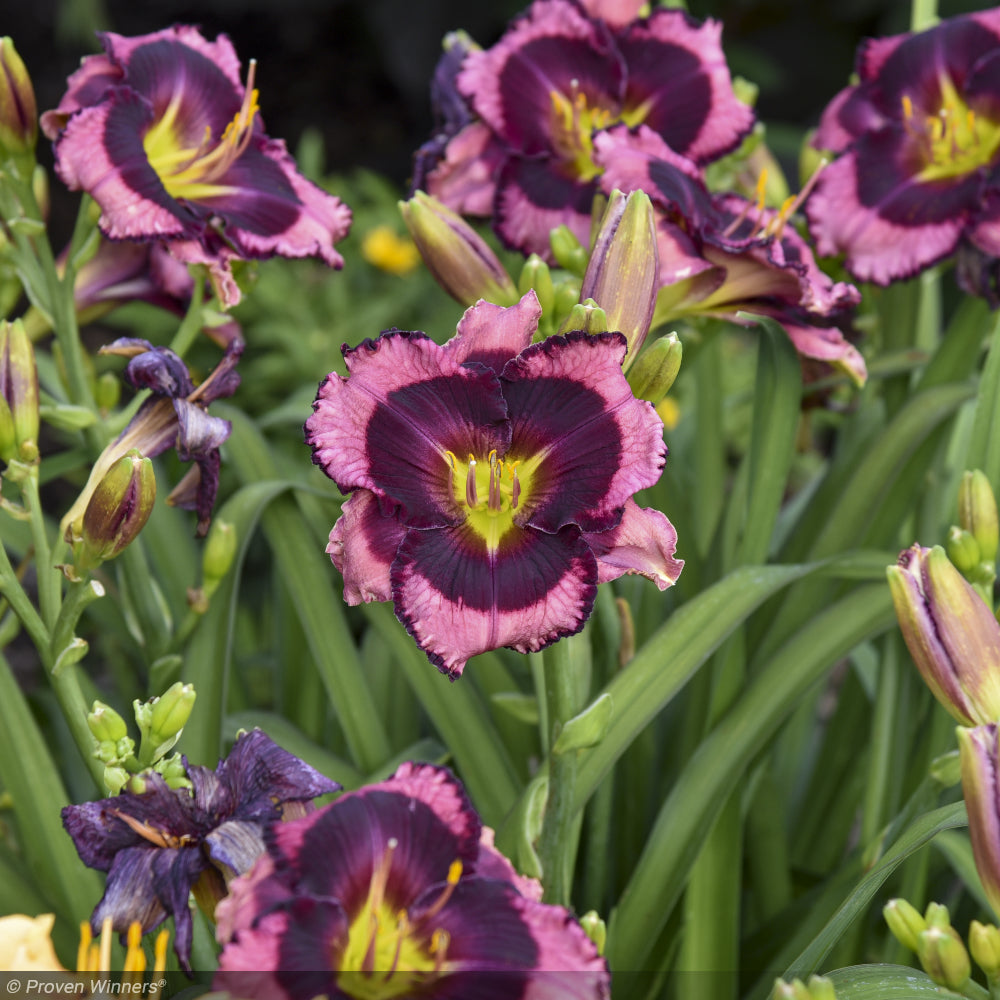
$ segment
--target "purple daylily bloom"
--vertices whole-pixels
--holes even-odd
[[[842,155],[824,170],[805,208],[819,254],[846,254],[845,265],[856,278],[882,285],[912,276],[963,247],[991,258],[1000,257],[1000,8],[948,19],[925,32],[868,40],[859,48],[856,65],[859,82],[841,91],[825,110],[813,145]]]
[[[55,142],[56,170],[70,189],[88,191],[101,208],[101,230],[112,239],[163,241],[181,262],[206,264],[222,300],[230,306],[241,296],[229,268],[232,259],[317,256],[336,268],[343,264],[333,245],[350,229],[350,211],[344,204],[300,176],[282,141],[266,137],[260,121],[251,71],[246,87],[241,83],[239,61],[226,35],[209,42],[192,26],[178,26],[135,38],[101,32],[104,54],[86,57],[57,108],[42,115],[42,129]]]
[[[115,930],[125,932],[134,920],[147,932],[172,915],[176,924],[175,949],[182,966],[188,971],[192,926],[187,897],[193,890],[212,903],[225,894],[224,882],[250,870],[265,850],[265,829],[277,820],[300,817],[315,797],[336,791],[341,787],[274,743],[263,732],[256,730],[239,735],[228,757],[214,770],[184,763],[193,790],[170,788],[158,773],[143,774],[147,790],[63,808],[63,822],[85,865],[109,873],[105,893],[90,919],[95,933],[110,915]]]
[[[393,600],[397,616],[434,664],[454,679],[472,655],[502,646],[533,652],[581,629],[591,611],[598,583],[631,572],[647,575],[663,590],[674,582],[684,564],[673,557],[677,534],[663,513],[637,508],[631,495],[657,481],[666,455],[661,423],[650,403],[635,399],[620,369],[627,342],[619,332],[590,336],[577,331],[532,345],[541,310],[533,291],[506,309],[481,300],[464,314],[454,338],[442,347],[421,334],[390,331],[345,352],[349,378],[332,373],[322,383],[305,431],[314,459],[348,497],[327,550],[343,576],[347,603]]]
[[[270,828],[267,853],[250,873],[232,882],[230,896],[219,904],[217,934],[223,944],[217,985],[239,996],[272,1000],[308,1000],[319,995],[337,998],[385,996],[498,1000],[600,1000],[608,997],[610,977],[592,942],[567,910],[539,902],[540,885],[519,877],[496,850],[457,780],[444,767],[406,763],[388,780],[346,794],[304,819]]]
[[[468,45],[459,68],[455,66],[455,50],[446,51],[436,92],[463,95],[475,117],[466,123],[457,113],[445,114],[434,146],[423,147],[414,182],[460,213],[492,215],[495,230],[508,246],[550,259],[549,231],[566,223],[585,243],[589,232],[591,207],[601,169],[592,155],[595,136],[617,123],[648,125],[676,151],[702,164],[734,149],[753,125],[753,111],[735,97],[720,41],[721,25],[715,21],[697,22],[681,10],[657,8],[645,19],[627,17],[636,4],[593,0],[581,5],[571,0],[536,0],[495,46],[485,51]],[[432,166],[437,151],[441,161]]]
[[[657,245],[660,263],[660,284],[654,326],[692,313],[735,320],[739,311],[771,316],[783,326],[802,358],[831,365],[847,374],[857,384],[863,384],[867,376],[865,362],[857,349],[846,340],[840,328],[849,325],[860,294],[852,285],[833,281],[817,267],[808,245],[788,222],[792,204],[780,212],[764,208],[735,194],[710,194],[696,165],[672,151],[652,130],[642,127],[632,132],[619,127],[595,139],[595,156],[606,167],[600,181],[608,192],[615,188],[645,190],[657,211]]]

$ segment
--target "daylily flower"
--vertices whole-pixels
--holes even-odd
[[[617,123],[650,126],[672,149],[702,165],[734,149],[753,125],[753,111],[735,97],[720,42],[721,23],[711,20],[699,23],[680,10],[656,7],[646,19],[624,19],[636,5],[593,1],[582,7],[571,0],[537,0],[492,49],[482,50],[465,42],[446,51],[436,89],[439,106],[447,104],[434,141],[420,151],[414,182],[460,213],[492,215],[494,228],[508,246],[550,259],[549,232],[564,223],[584,242],[588,238],[592,203],[601,169],[593,156],[595,136]],[[465,121],[456,104],[455,93],[464,97],[475,116]]]
[[[95,932],[109,916],[116,931],[124,932],[137,920],[145,933],[173,915],[176,929],[175,949],[182,966],[188,970],[192,927],[187,895],[193,891],[210,909],[225,893],[225,881],[249,870],[264,851],[264,833],[268,825],[280,819],[301,816],[316,796],[338,790],[340,786],[272,742],[258,729],[238,737],[228,757],[214,770],[184,763],[193,789],[171,789],[158,773],[144,773],[145,791],[63,808],[63,822],[85,865],[108,873],[106,892],[90,918]]]
[[[784,327],[801,357],[835,366],[860,385],[868,376],[863,358],[839,328],[848,325],[860,293],[851,285],[833,281],[817,267],[810,249],[788,220],[797,203],[793,199],[779,212],[735,194],[710,194],[695,163],[673,152],[652,130],[642,127],[631,132],[620,127],[595,138],[595,156],[605,169],[600,181],[605,189],[642,190],[649,194],[657,213],[657,241],[661,281],[653,326],[691,315],[717,316],[736,322],[739,310],[773,317]]]
[[[0,971],[40,971],[53,972],[66,971],[59,961],[51,939],[51,934],[55,921],[55,914],[48,913],[33,917],[22,914],[13,914],[0,917]]]
[[[217,984],[238,997],[307,1000],[316,996],[365,998],[415,996],[441,998],[585,1000],[608,997],[610,976],[594,945],[568,910],[539,903],[540,885],[513,875],[508,862],[493,849],[460,784],[446,769],[426,764],[403,764],[390,779],[346,794],[306,818],[271,828],[267,853],[249,874],[233,881],[229,897],[219,904],[217,934],[223,944]]]
[[[148,389],[151,393],[121,434],[105,448],[95,464],[84,489],[62,521],[62,529],[67,541],[76,544],[80,538],[80,521],[97,484],[120,459],[134,449],[147,458],[155,457],[171,448],[176,448],[179,458],[196,463],[170,494],[167,503],[196,511],[198,518],[198,536],[207,532],[218,486],[220,459],[219,448],[231,432],[231,423],[206,412],[212,400],[233,395],[240,381],[235,368],[244,346],[236,325],[225,328],[229,338],[223,358],[207,378],[195,388],[185,363],[169,348],[155,347],[147,341],[136,338],[121,338],[102,348],[99,353],[120,355],[130,359],[124,373],[125,380],[136,389]]]
[[[420,334],[392,330],[345,352],[348,378],[332,373],[322,383],[305,431],[314,460],[349,496],[326,551],[343,575],[347,603],[393,600],[396,614],[432,662],[454,679],[471,655],[502,646],[534,651],[580,630],[591,612],[598,582],[640,572],[665,589],[675,581],[683,564],[673,558],[677,535],[663,513],[638,508],[631,494],[657,481],[665,456],[661,423],[650,404],[634,398],[620,369],[626,345],[620,332],[589,336],[577,331],[531,345],[542,310],[531,290],[516,305],[506,308],[481,301],[466,311],[452,340],[442,347]]]
[[[912,276],[963,247],[992,258],[1000,257],[1000,90],[1000,8],[948,19],[925,32],[868,40],[859,48],[856,66],[859,82],[839,92],[824,112],[813,145],[842,155],[824,170],[805,210],[820,254],[846,254],[845,266],[857,278],[882,285]]]
[[[350,211],[344,204],[300,176],[282,141],[266,137],[259,117],[252,62],[244,88],[236,55],[226,35],[209,42],[192,26],[179,26],[131,39],[112,33],[99,33],[105,54],[86,57],[57,108],[42,115],[42,131],[55,142],[56,170],[70,189],[88,191],[101,208],[100,229],[112,239],[163,241],[180,261],[207,265],[222,302],[231,306],[241,296],[230,269],[232,259],[317,256],[336,268],[343,264],[333,245],[350,229]]]
[[[902,634],[921,676],[943,707],[960,723],[970,726],[1000,721],[1000,628],[991,609],[951,563],[941,547],[928,549],[915,545],[901,553],[897,565],[888,568],[887,576]]]

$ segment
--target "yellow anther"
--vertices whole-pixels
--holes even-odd
[[[447,877],[447,882],[452,885],[456,885],[461,876],[463,869],[463,865],[461,861],[456,859],[450,865]]]
[[[913,117],[913,105],[910,96],[905,94],[902,97],[902,103],[904,118],[908,120]]]
[[[154,975],[164,972],[166,967],[167,954],[167,950],[169,942],[169,934],[168,930],[164,928],[158,934],[154,944],[154,966],[153,971]]]
[[[756,191],[757,213],[762,212],[765,204],[768,173],[768,169],[765,167],[761,169],[756,186]]]
[[[80,938],[77,955],[76,968],[77,972],[83,972],[90,971],[89,964],[90,952],[93,936],[89,922],[81,922],[80,927]]]
[[[449,450],[445,450],[444,454],[453,472],[457,470],[457,459],[454,453]]]
[[[144,973],[146,966],[146,956],[141,946],[142,930],[141,924],[137,921],[133,921],[129,926],[127,933],[127,939],[126,954],[123,965],[123,973]]]

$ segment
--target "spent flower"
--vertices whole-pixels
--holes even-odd
[[[231,306],[241,295],[230,270],[233,259],[316,256],[337,268],[343,263],[333,244],[347,234],[352,216],[345,205],[300,176],[282,141],[267,137],[261,124],[252,61],[245,86],[241,80],[239,61],[226,35],[209,42],[195,27],[181,25],[131,39],[111,32],[98,34],[105,52],[85,58],[57,108],[41,115],[42,131],[55,142],[56,171],[69,188],[89,192],[101,209],[100,228],[111,239],[164,242],[175,257],[186,263],[207,264],[221,301]]]
[[[533,291],[508,308],[481,301],[464,313],[455,337],[442,347],[421,334],[393,330],[344,352],[349,376],[329,375],[322,383],[305,431],[315,461],[349,497],[331,534],[327,552],[343,575],[347,603],[393,600],[396,615],[432,661],[451,677],[459,676],[469,656],[505,645],[526,653],[581,630],[593,607],[597,583],[638,572],[665,589],[675,581],[683,564],[674,558],[676,532],[662,512],[638,508],[631,495],[658,480],[665,457],[661,423],[650,403],[635,400],[620,368],[627,345],[619,332],[590,336],[578,331],[532,344],[541,311]]]

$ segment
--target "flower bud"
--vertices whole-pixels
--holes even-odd
[[[926,973],[934,982],[951,990],[960,991],[969,979],[971,974],[971,962],[965,946],[957,932],[952,928],[942,928],[932,926],[918,936],[917,954]]]
[[[99,701],[95,701],[92,709],[87,718],[88,726],[95,739],[99,742],[110,741],[116,743],[128,735],[127,725],[122,717],[111,707]]]
[[[917,668],[935,696],[956,720],[965,725],[973,725],[1000,720],[1000,628],[991,610],[949,561],[942,548],[925,549],[915,545],[901,554],[897,565],[887,569],[888,580],[901,630]]]
[[[84,511],[81,527],[81,540],[75,553],[77,570],[88,570],[117,555],[136,538],[150,516],[156,496],[155,478],[151,461],[133,448],[114,464],[97,485]]]
[[[112,766],[110,765],[104,767],[103,776],[103,782],[110,795],[114,796],[119,794],[125,786],[129,783],[131,775],[125,768],[117,765]]]
[[[530,289],[534,289],[543,313],[551,313],[555,300],[555,290],[550,270],[548,265],[538,254],[531,254],[526,260],[521,272],[518,282],[518,292],[522,297]]]
[[[1000,527],[996,501],[988,479],[980,469],[964,473],[959,490],[959,526],[974,538],[978,546],[980,564],[985,564],[989,580],[983,581],[991,583],[995,572],[995,564],[1000,538]]]
[[[795,979],[790,983],[780,978],[775,980],[773,990],[771,996],[772,1000],[810,1000],[810,996],[807,988],[803,982],[799,979]]]
[[[405,223],[428,269],[444,290],[461,304],[469,307],[481,298],[505,306],[515,304],[519,298],[513,282],[488,244],[458,215],[422,191],[417,191],[413,198],[399,204]]]
[[[944,930],[951,930],[950,914],[946,905],[934,901],[928,903],[924,916],[927,928],[938,928]]]
[[[205,597],[211,596],[229,571],[236,556],[238,542],[233,524],[215,518],[209,531],[203,552],[202,569],[203,580],[202,589]]]
[[[927,929],[927,923],[923,916],[905,899],[897,898],[889,901],[883,909],[883,915],[891,932],[902,945],[911,951],[917,952],[918,936]]]
[[[971,923],[968,937],[969,949],[973,959],[984,972],[991,984],[1000,982],[1000,929],[991,924],[983,924],[973,919]]]
[[[957,733],[960,754],[963,792],[968,816],[969,833],[975,865],[985,893],[995,912],[1000,915],[1000,783],[1000,746],[998,742],[998,725],[990,724],[971,729],[959,726]]]
[[[37,442],[39,430],[39,393],[37,372],[33,347],[21,321],[0,321],[0,458],[9,463],[13,458],[31,462],[37,459]]]
[[[591,298],[581,303],[574,305],[558,330],[561,335],[571,331],[580,331],[592,335],[603,333],[609,330],[608,322],[606,314]]]
[[[586,270],[588,261],[588,253],[567,225],[561,225],[550,232],[550,244],[553,254],[559,266],[579,277],[583,276]]]
[[[196,699],[196,693],[193,685],[176,682],[158,699],[153,702],[150,720],[150,738],[157,747],[170,741],[176,742],[176,738],[180,735],[190,716]]]
[[[628,374],[627,378],[636,398],[644,399],[658,405],[668,393],[676,378],[681,365],[683,350],[682,345],[676,333],[672,332],[666,336],[658,338],[643,351]]]
[[[579,918],[580,925],[594,944],[599,955],[603,955],[606,939],[606,925],[595,910],[591,910]]]
[[[980,563],[980,548],[973,535],[968,531],[953,525],[949,530],[946,542],[946,549],[949,560],[966,578],[972,580],[977,577]]]
[[[37,138],[38,117],[34,90],[25,66],[11,39],[6,37],[0,38],[0,157],[21,155],[33,151]]]
[[[637,190],[626,195],[616,189],[611,195],[597,234],[581,287],[581,300],[591,298],[606,311],[610,328],[625,334],[629,349],[622,368],[627,370],[640,350],[650,327],[659,286],[659,259],[657,250],[656,227],[651,201],[645,192]]]

